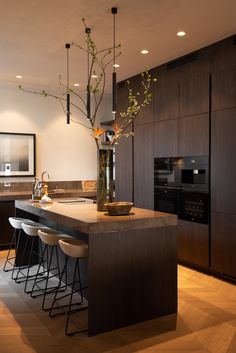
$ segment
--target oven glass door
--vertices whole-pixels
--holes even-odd
[[[154,209],[157,211],[170,213],[179,215],[179,190],[173,189],[161,189],[155,188],[154,205]]]

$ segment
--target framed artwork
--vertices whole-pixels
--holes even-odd
[[[35,176],[35,134],[19,133],[14,133],[0,132],[0,177],[12,177]]]

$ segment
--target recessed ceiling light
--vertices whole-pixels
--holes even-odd
[[[182,31],[178,31],[180,32],[177,32],[177,36],[182,37],[186,35],[186,32]]]
[[[74,83],[75,88],[76,87],[80,86],[80,84],[78,83]]]
[[[92,74],[91,76],[92,78],[96,78],[99,77],[95,74]]]
[[[20,79],[23,78],[21,75],[16,75],[16,78]]]
[[[148,54],[150,52],[148,50],[144,49],[142,51],[141,49],[141,54]]]
[[[118,64],[114,64],[113,67],[120,67],[120,65]]]

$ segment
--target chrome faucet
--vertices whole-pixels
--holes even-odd
[[[46,195],[48,195],[48,187],[46,183],[44,178],[45,178],[46,175],[48,180],[49,178],[50,180],[50,176],[48,172],[47,171],[43,171],[41,178],[40,189],[41,187],[41,196]]]
[[[50,179],[50,175],[49,174],[47,171],[43,171],[41,178],[42,184],[44,184],[45,183],[44,176],[47,176],[47,179]]]

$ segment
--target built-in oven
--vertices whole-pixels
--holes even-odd
[[[158,186],[179,187],[180,185],[180,171],[179,166],[180,158],[172,157],[168,158],[155,158],[154,161],[154,185],[158,187]]]
[[[186,157],[154,158],[154,210],[170,213],[177,214],[180,219],[207,224],[209,221],[209,193],[208,158],[207,156],[195,156],[191,157]]]
[[[179,189],[171,188],[155,187],[154,202],[154,209],[157,211],[165,212],[175,214],[179,214],[180,204],[180,191]]]

